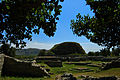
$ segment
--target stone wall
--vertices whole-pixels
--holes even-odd
[[[103,64],[101,69],[104,70],[106,70],[112,68],[120,68],[120,58],[118,59],[113,61],[109,63]]]
[[[3,63],[4,63],[4,55],[2,54],[0,54],[0,75],[1,75]]]
[[[45,62],[48,66],[53,67],[63,67],[62,62],[60,61],[47,61]]]
[[[38,63],[42,61],[50,61],[48,60],[57,61],[71,61],[75,62],[80,61],[87,61],[88,60],[97,61],[110,62],[114,60],[116,60],[120,57],[110,57],[106,58],[108,57],[98,56],[83,56],[81,57],[77,56],[79,57],[73,56],[53,56],[51,57],[47,56],[44,56],[36,58],[36,62],[38,62]]]
[[[25,77],[37,77],[50,76],[48,72],[43,68],[39,66],[34,65],[33,63],[29,62],[25,61],[27,62],[19,60],[8,56],[4,56],[4,62],[1,74],[3,76],[10,76]]]

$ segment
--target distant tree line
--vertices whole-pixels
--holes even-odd
[[[56,55],[54,53],[48,50],[43,49],[42,51],[41,49],[38,55],[39,56],[51,56]]]
[[[92,52],[88,52],[88,56],[106,56],[104,57],[111,56],[120,56],[120,48],[118,48],[120,47],[116,48],[111,51],[109,49],[105,48],[100,50],[101,51],[94,52],[90,51]]]

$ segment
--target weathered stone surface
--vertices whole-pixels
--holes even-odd
[[[11,76],[26,77],[38,77],[49,76],[49,73],[43,68],[39,66],[32,64],[34,63],[29,62],[25,61],[27,62],[23,61],[21,61],[17,59],[7,56],[4,57],[4,62],[2,70],[2,74],[0,75],[5,76]]]

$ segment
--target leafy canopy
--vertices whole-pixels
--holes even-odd
[[[18,48],[20,44],[22,48],[24,45],[25,47],[25,43],[24,39],[32,40],[32,33],[37,34],[39,34],[41,28],[42,29],[43,29],[45,34],[50,37],[51,36],[53,36],[56,30],[56,24],[57,24],[56,20],[59,20],[58,15],[60,15],[61,10],[62,6],[60,5],[59,4],[60,1],[62,2],[65,0],[3,0],[0,3],[0,44],[4,44],[9,42],[15,44]]]
[[[3,53],[6,55],[13,57],[16,55],[16,48],[12,47],[11,48],[9,44],[4,44],[0,46],[0,54],[4,54]]]
[[[75,22],[75,20],[71,20],[71,28],[73,31],[73,33],[79,36],[84,36],[92,42],[99,44],[97,45],[106,46],[108,48],[114,47],[115,46],[119,46],[120,44],[120,1],[118,0],[86,0],[88,6],[89,4],[91,8],[91,9],[95,14],[95,16],[91,17],[89,15],[85,16],[85,14],[83,18],[79,12],[77,16],[76,16],[77,18]]]

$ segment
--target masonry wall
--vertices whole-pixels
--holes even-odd
[[[1,75],[2,69],[4,61],[4,55],[2,54],[0,54],[0,77]]]

